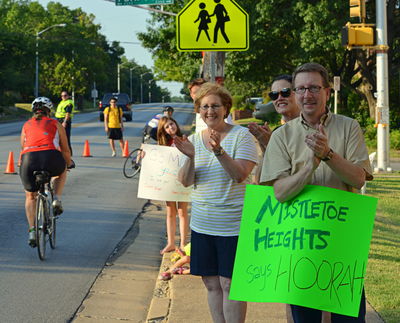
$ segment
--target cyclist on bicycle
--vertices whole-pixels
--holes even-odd
[[[170,106],[165,106],[163,109],[163,113],[158,114],[153,117],[146,125],[143,131],[143,142],[146,142],[145,138],[149,138],[150,137],[156,141],[157,141],[157,134],[158,124],[160,120],[163,116],[172,117],[173,111],[174,113],[174,108]]]
[[[45,97],[38,97],[32,103],[32,107],[33,117],[26,122],[23,126],[21,134],[21,144],[22,150],[21,154],[20,175],[26,194],[25,207],[26,215],[29,226],[29,246],[36,247],[35,232],[36,197],[39,188],[35,180],[34,171],[48,171],[51,177],[59,176],[54,179],[54,194],[53,206],[55,214],[58,215],[63,212],[61,201],[61,197],[66,178],[67,166],[74,166],[72,159],[65,130],[63,126],[55,120],[50,118],[50,114],[53,107],[52,101]]]

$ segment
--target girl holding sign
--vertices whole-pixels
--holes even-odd
[[[166,201],[167,209],[167,216],[166,220],[167,232],[167,245],[159,252],[162,254],[175,250],[176,215],[178,214],[179,218],[180,238],[180,248],[183,250],[186,244],[186,237],[188,233],[188,203],[186,202]],[[182,135],[178,124],[173,118],[164,116],[159,121],[157,133],[158,144],[166,146],[174,146],[174,139],[176,136],[181,137]]]

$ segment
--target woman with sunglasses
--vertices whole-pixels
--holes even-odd
[[[228,124],[224,120],[229,113],[232,106],[232,98],[228,91],[221,86],[210,83],[204,83],[196,93],[195,108],[208,127],[190,136],[181,138],[177,137],[174,141],[176,146],[186,157],[178,176],[179,181],[185,186],[193,185],[192,196],[191,221],[191,274],[201,276],[207,290],[210,311],[214,322],[231,322],[241,323],[245,321],[247,302],[228,300],[239,232],[246,183],[249,183],[249,176],[257,161],[257,153],[254,139],[247,129],[237,125]]]
[[[271,90],[268,94],[274,105],[275,109],[281,116],[281,123],[283,124],[299,116],[300,114],[300,110],[295,101],[294,93],[292,90],[292,76],[288,74],[284,74],[276,77],[273,81],[271,86]],[[262,165],[262,160],[263,160],[265,151],[272,133],[271,129],[269,127],[266,121],[262,127],[256,123],[249,123],[249,130],[256,138],[260,146],[262,153],[259,165]],[[258,185],[259,182],[261,167],[257,167],[255,175],[255,181]]]

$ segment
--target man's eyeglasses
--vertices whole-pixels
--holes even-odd
[[[289,97],[291,93],[291,89],[289,88],[284,88],[280,91],[272,91],[268,93],[268,95],[271,99],[272,100],[277,100],[279,96],[280,95],[285,98]]]
[[[294,88],[295,93],[298,94],[305,94],[306,90],[307,90],[312,93],[319,93],[321,89],[325,88],[324,87],[318,86],[311,86],[307,87],[298,87]]]
[[[223,105],[213,104],[215,105],[207,106],[209,105],[200,106],[200,108],[202,111],[206,111],[211,108],[211,110],[215,111],[220,109],[222,106]]]

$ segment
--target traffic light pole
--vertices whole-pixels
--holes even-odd
[[[376,0],[376,61],[377,83],[377,98],[376,115],[377,137],[377,166],[375,169],[376,172],[389,172],[393,169],[390,168],[389,147],[389,97],[388,74],[388,61],[387,28],[386,10],[387,11],[386,1]]]

